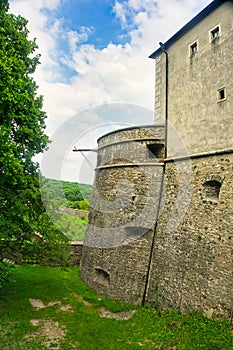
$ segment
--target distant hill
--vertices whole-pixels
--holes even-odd
[[[71,208],[76,210],[89,211],[89,204],[92,193],[92,186],[85,184],[80,184],[76,182],[62,181],[52,179],[42,178],[41,181],[41,192],[43,201],[47,210],[50,211],[50,216],[52,216],[52,219],[55,224],[71,241],[82,241],[84,237],[85,230],[88,222],[87,215],[74,216],[72,210],[65,210],[67,208]],[[65,208],[62,211],[61,208]]]
[[[92,186],[85,184],[80,184],[76,182],[62,181],[57,180],[53,179],[48,179],[43,177],[41,180],[41,190],[42,196],[44,201],[48,201],[56,203],[59,206],[69,207],[75,209],[88,210],[90,200],[92,193]]]

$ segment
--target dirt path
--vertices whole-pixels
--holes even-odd
[[[27,335],[26,338],[28,339],[36,337],[45,337],[43,344],[47,349],[51,347],[56,350],[60,349],[60,341],[64,339],[66,332],[65,327],[61,327],[60,324],[49,319],[31,319],[30,322],[32,325],[38,328],[37,331]],[[34,299],[30,298],[29,301],[32,306],[37,310],[43,309],[44,308],[57,306],[62,312],[69,312],[73,313],[74,311],[73,307],[69,304],[65,305],[62,305],[61,301],[54,301],[50,302],[46,305],[42,300],[38,299]],[[131,318],[135,314],[136,310],[123,312],[114,313],[110,311],[103,307],[96,310],[101,318],[110,318],[120,320],[127,320]],[[85,305],[89,310],[90,312],[93,307],[92,304],[86,301],[79,295],[73,292],[73,296]]]

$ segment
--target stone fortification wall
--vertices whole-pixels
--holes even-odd
[[[81,277],[87,284],[99,294],[109,298],[135,304],[140,304],[142,301],[143,295],[145,288],[145,283],[152,237],[152,232],[150,229],[141,239],[120,247],[104,249],[91,247],[84,245],[81,263]]]
[[[233,308],[233,239],[232,235],[233,231],[232,221],[233,215],[233,154],[231,150],[191,156],[191,159],[164,159],[163,134],[163,127],[148,128],[133,128],[119,130],[106,135],[99,140],[99,162],[97,166],[88,227],[86,232],[81,263],[81,276],[88,285],[100,294],[118,300],[134,303],[148,302],[160,309],[172,308],[187,312],[198,309],[208,316],[218,316],[231,317]]]
[[[99,140],[98,162],[97,166],[88,227],[86,232],[81,263],[81,276],[86,283],[100,294],[116,299],[134,303],[141,303],[144,291],[154,227],[159,201],[163,168],[162,158],[164,154],[164,127],[140,127],[129,128],[110,133]]]
[[[166,180],[165,203],[160,216],[156,233],[151,272],[149,290],[147,298],[148,302],[153,302],[159,309],[174,308],[183,311],[198,309],[209,316],[220,316],[231,317],[233,306],[233,219],[233,154],[225,154],[192,159],[193,181],[191,187],[191,201],[185,214],[179,224],[175,222],[176,216],[173,217],[174,223],[172,231],[171,220],[169,230],[168,225],[177,198],[178,188],[178,177],[176,171],[176,164],[171,162],[166,164]],[[185,162],[182,163],[185,169]]]

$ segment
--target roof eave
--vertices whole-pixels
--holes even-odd
[[[193,18],[184,26],[177,32],[166,42],[165,41],[164,46],[166,49],[170,46],[183,35],[188,31],[191,29],[203,19],[218,7],[224,2],[227,0],[214,0],[206,7]],[[154,59],[163,52],[162,48],[160,46],[157,50],[152,53],[149,57],[150,58]]]

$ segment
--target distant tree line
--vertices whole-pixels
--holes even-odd
[[[44,200],[49,201],[50,205],[53,202],[55,207],[61,206],[62,207],[69,207],[75,209],[85,210],[89,210],[89,202],[91,197],[92,191],[92,186],[85,184],[80,184],[76,182],[62,181],[51,179],[41,178],[41,188],[43,195]]]

